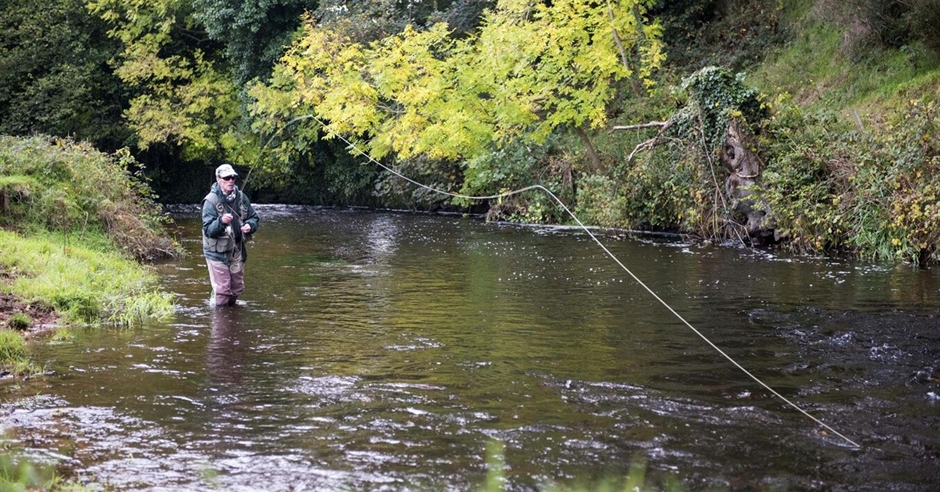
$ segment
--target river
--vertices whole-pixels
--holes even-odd
[[[249,248],[246,291],[234,309],[211,308],[195,208],[176,219],[187,256],[158,266],[166,289],[178,297],[175,317],[138,327],[77,330],[73,338],[36,344],[33,358],[49,367],[51,375],[0,387],[0,423],[7,447],[73,475],[121,490],[475,490],[486,482],[488,446],[499,442],[498,463],[507,490],[535,490],[550,484],[597,486],[641,469],[651,489],[714,490],[936,490],[940,481],[940,278],[939,271],[699,244],[674,237],[596,232],[606,248],[679,315],[760,380],[830,427],[829,431],[754,381],[711,347],[616,264],[587,234],[577,229],[488,224],[473,218],[259,205],[262,226]],[[861,445],[857,449],[831,429]]]

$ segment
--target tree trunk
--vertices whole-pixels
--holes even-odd
[[[583,128],[579,126],[576,131],[581,140],[589,159],[593,171],[600,171],[602,167],[601,161],[593,144],[589,136]]]
[[[727,192],[733,199],[732,209],[745,214],[747,218],[747,231],[752,241],[762,243],[773,237],[775,223],[768,205],[762,200],[756,200],[750,196],[760,187],[760,175],[763,165],[762,161],[754,151],[754,139],[747,129],[746,124],[742,121],[735,119],[729,122],[725,137],[725,144],[720,153],[720,160],[729,174],[725,184]]]

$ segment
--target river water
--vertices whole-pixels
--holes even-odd
[[[703,245],[666,237],[597,233],[608,249],[682,317],[763,382],[862,447],[858,449],[782,401],[725,359],[640,286],[581,230],[488,224],[474,218],[261,206],[262,227],[250,246],[246,290],[237,308],[211,308],[195,209],[178,217],[179,235],[190,256],[158,266],[167,290],[178,296],[178,313],[171,319],[129,329],[79,330],[73,338],[35,345],[33,356],[53,373],[18,385],[0,385],[0,422],[7,447],[66,472],[120,490],[475,490],[486,480],[488,445],[502,443],[501,466],[507,490],[534,490],[549,484],[596,484],[623,479],[633,467],[644,470],[646,485],[657,489],[677,484],[684,490],[936,490],[940,481],[940,276],[936,270],[876,265]]]

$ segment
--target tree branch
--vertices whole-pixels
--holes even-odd
[[[629,61],[625,50],[618,31],[614,26],[615,18],[614,19],[613,9],[609,7],[608,12],[610,18],[612,29],[614,39],[620,53],[622,62],[624,67],[629,70]]]
[[[652,128],[661,128],[660,133],[672,125],[672,121],[668,121],[658,122],[655,121],[646,123],[632,125],[618,126],[613,126],[609,131],[609,132],[626,130],[630,130]]]
[[[613,126],[610,131],[639,129],[652,128],[660,128],[655,136],[637,145],[628,157],[627,162],[631,162],[635,155],[639,152],[649,150],[663,142],[676,139],[663,137],[666,130],[674,124],[674,120],[670,120],[663,122],[652,122],[634,125],[620,126]]]
[[[663,137],[661,135],[657,135],[657,136],[638,144],[628,157],[627,162],[630,163],[637,153],[644,151],[650,150],[655,147],[665,142],[672,141],[681,141],[680,139]]]

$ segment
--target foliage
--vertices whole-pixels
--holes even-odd
[[[100,490],[100,486],[86,486],[72,480],[64,480],[56,472],[52,466],[35,462],[22,458],[14,458],[11,454],[0,454],[0,491],[22,492],[31,491],[67,492],[79,492],[95,490]]]
[[[181,146],[187,159],[219,159],[225,152],[234,153],[245,142],[235,133],[239,107],[238,90],[218,59],[218,48],[202,39],[191,29],[196,23],[191,3],[184,0],[93,0],[89,5],[90,10],[112,25],[109,35],[120,40],[124,48],[114,70],[127,87],[136,92],[125,115],[136,132],[140,149],[146,149],[153,144],[172,144]]]
[[[259,160],[254,168],[257,172],[252,177],[251,192],[260,193],[269,201],[302,204],[352,204],[366,206],[378,204],[373,195],[380,169],[362,158],[348,154],[339,141],[322,141],[313,144],[307,149],[291,158],[285,158],[286,154],[278,154],[275,160]]]
[[[397,161],[387,167],[394,169],[395,173],[382,169],[375,181],[374,191],[376,196],[380,197],[384,205],[392,208],[436,210],[445,206],[448,200],[447,196],[429,189],[448,191],[455,189],[460,175],[459,168],[453,163],[429,159],[423,156],[417,156]],[[406,176],[410,179],[426,186],[418,186],[411,182],[403,179],[399,176]]]
[[[578,189],[576,214],[582,222],[603,227],[632,228],[633,224],[629,223],[625,214],[627,207],[627,199],[619,192],[622,188],[621,184],[605,175],[595,174],[586,177],[580,180]]]
[[[534,144],[515,141],[504,146],[464,162],[462,167],[463,181],[460,194],[472,196],[493,196],[535,184],[539,184],[554,192],[559,199],[566,203],[573,203],[575,198],[575,164],[570,156],[562,154],[562,141],[553,134],[543,144]],[[571,220],[551,197],[539,190],[489,201],[490,209],[487,215],[488,220],[506,220],[533,223],[563,223]],[[475,205],[475,201],[456,199],[455,203],[462,206]]]
[[[448,24],[454,31],[456,35],[460,36],[472,33],[479,27],[483,12],[496,6],[498,0],[455,0],[442,14],[442,20]]]
[[[789,238],[788,247],[799,252],[822,252],[825,248],[836,249],[843,247],[847,232],[847,221],[842,221],[842,214],[850,210],[834,206],[844,199],[836,193],[848,193],[850,186],[848,177],[852,171],[854,156],[845,140],[855,138],[850,129],[841,124],[830,114],[806,114],[795,107],[783,107],[776,116],[764,141],[769,158],[762,176],[765,197],[772,208],[777,224],[777,235]],[[871,217],[871,223],[879,222],[879,217]]]
[[[175,247],[164,234],[163,225],[168,218],[156,202],[137,164],[127,151],[123,150],[111,156],[96,151],[88,145],[55,138],[41,137],[20,138],[0,137],[0,203],[3,213],[0,217],[0,226],[24,230],[45,229],[76,236],[81,240],[97,231],[106,232],[113,242],[129,254],[141,259],[150,259],[175,253]]]
[[[789,247],[801,251],[820,252],[849,251],[859,256],[875,260],[903,261],[915,264],[940,261],[940,158],[940,133],[936,100],[911,100],[885,132],[861,133],[849,126],[839,124],[831,117],[807,114],[793,107],[781,112],[770,129],[772,136],[766,140],[771,159],[764,177],[767,198],[773,209],[782,232],[790,236]]]
[[[755,133],[769,113],[767,106],[762,101],[762,96],[758,90],[745,85],[743,74],[732,74],[729,70],[709,65],[683,79],[680,88],[687,97],[686,104],[672,116],[674,124],[670,133],[691,143],[701,143],[707,152],[717,151],[723,145],[729,122],[732,118],[742,118]]]
[[[940,0],[845,0],[826,4],[826,8],[846,26],[848,49],[857,53],[864,53],[863,48],[877,47],[898,48],[911,43],[922,42],[935,51],[940,51],[940,39],[937,35],[937,26],[940,21]]]
[[[708,65],[717,65],[736,71],[745,71],[758,64],[775,48],[784,44],[793,34],[786,10],[799,9],[805,2],[774,0],[754,0],[746,2],[722,0],[681,0],[658,3],[650,13],[663,18],[665,48],[671,69],[684,72]]]
[[[682,105],[673,113],[663,134],[657,137],[660,146],[650,153],[640,154],[632,161],[618,167],[608,176],[591,180],[579,190],[579,210],[603,224],[617,224],[636,229],[669,230],[694,234],[708,239],[730,237],[735,235],[729,202],[724,187],[726,172],[718,162],[718,151],[722,148],[730,120],[737,119],[745,121],[753,132],[759,131],[769,115],[769,108],[758,90],[746,85],[741,74],[733,74],[725,68],[710,66],[701,69],[682,80],[682,84],[675,90],[676,98]],[[608,205],[619,207],[620,218],[613,216],[613,212],[602,209]]]
[[[719,183],[724,181],[714,173],[720,172],[709,160],[700,144],[678,140],[667,144],[664,149],[637,160],[624,173],[622,191],[625,201],[624,218],[631,229],[673,231],[695,234],[704,239],[710,239],[727,236],[731,233],[725,227],[727,207],[723,199],[723,188]]]
[[[117,44],[104,35],[105,25],[101,20],[90,15],[84,8],[85,0],[36,0],[29,2],[8,1],[0,3],[0,121],[0,134],[24,136],[40,133],[65,137],[70,136],[93,143],[100,148],[113,149],[123,146],[131,134],[120,119],[122,104],[126,104],[126,97],[118,79],[107,69],[107,62],[118,50]]]
[[[294,32],[299,26],[303,12],[315,9],[320,2],[313,0],[192,0],[194,10],[193,19],[205,28],[208,37],[224,46],[226,57],[232,67],[235,82],[240,85],[254,78],[269,76],[271,69],[283,53],[284,47],[289,45]]]
[[[6,455],[0,455],[0,487],[4,490],[32,490],[35,488],[47,489],[52,480],[51,474],[45,469],[38,468],[31,463],[24,461],[16,462],[10,457]]]
[[[256,102],[251,109],[258,129],[270,131],[292,120],[309,116],[311,120],[295,134],[298,139],[316,138],[319,125],[326,125],[327,138],[342,134],[378,160],[392,155],[403,161],[419,157],[449,167],[448,162],[474,158],[517,140],[539,143],[559,127],[602,127],[606,121],[608,104],[613,98],[612,82],[632,75],[651,83],[651,72],[662,63],[659,25],[642,17],[649,2],[625,0],[605,4],[570,0],[548,4],[506,1],[486,14],[476,35],[454,40],[446,24],[436,24],[423,30],[408,26],[402,32],[367,45],[358,42],[345,30],[320,26],[308,18],[303,35],[288,52],[267,85],[257,85],[250,91]],[[279,152],[308,146],[282,142]]]

